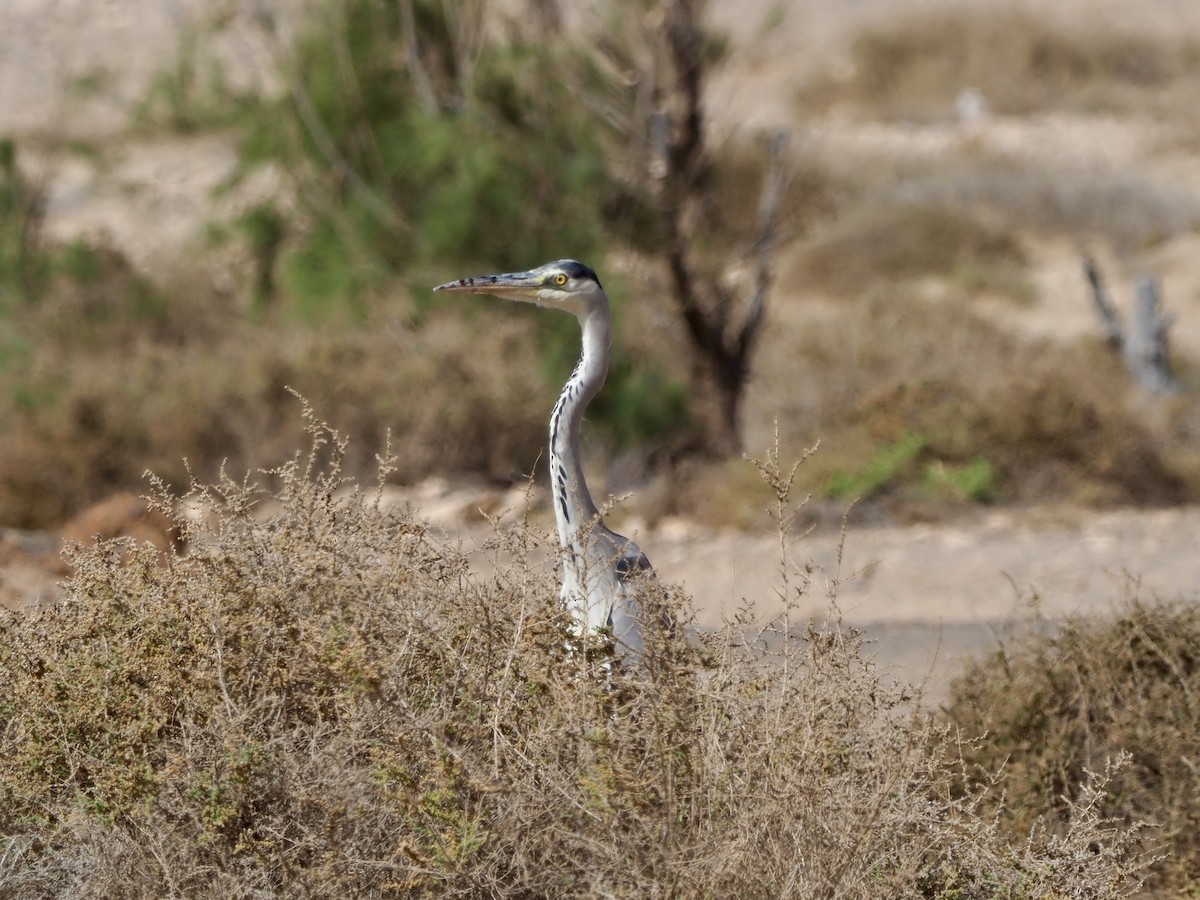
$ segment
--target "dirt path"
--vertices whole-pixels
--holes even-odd
[[[838,555],[840,536],[831,529],[817,532],[792,547],[793,573],[815,564],[801,608],[819,616],[828,608],[827,593],[836,581],[837,604],[847,621],[862,628],[875,640],[879,663],[895,668],[896,676],[919,682],[929,673],[931,698],[937,700],[963,655],[987,650],[1009,623],[1032,618],[1032,597],[1041,613],[1052,620],[1070,614],[1103,615],[1115,610],[1135,583],[1142,598],[1200,600],[1200,507],[1164,510],[1055,514],[1055,518],[997,513],[958,525],[852,528],[846,536],[839,578]],[[777,539],[763,536],[700,534],[680,539],[649,535],[642,543],[666,580],[682,583],[695,600],[701,624],[716,625],[747,599],[764,618],[779,610],[780,556]]]
[[[841,531],[829,525],[792,544],[788,568],[792,591],[805,588],[796,607],[802,617],[826,618],[832,591],[845,622],[860,628],[873,640],[877,661],[903,680],[927,683],[930,700],[937,703],[964,656],[989,650],[1010,625],[1033,621],[1036,611],[1051,621],[1071,614],[1107,615],[1134,591],[1143,599],[1200,599],[1200,507],[1100,512],[995,512],[958,524],[849,528],[838,560]],[[751,609],[756,620],[767,621],[781,612],[780,550],[777,536],[708,531],[677,522],[635,536],[664,580],[681,585],[693,599],[699,627],[716,628],[740,609]],[[460,536],[467,548],[480,545],[486,533],[460,524],[471,506],[463,504],[461,515],[440,522],[450,535]],[[474,556],[481,570],[488,566],[482,551]]]
[[[787,569],[792,591],[805,588],[795,607],[800,617],[826,618],[832,591],[845,622],[866,631],[879,663],[908,681],[928,680],[930,700],[937,703],[963,656],[989,650],[1011,625],[1031,622],[1039,615],[1051,621],[1070,615],[1108,615],[1134,594],[1144,599],[1183,599],[1200,603],[1200,510],[1200,506],[1145,510],[994,510],[939,525],[850,526],[843,541],[840,527],[831,523],[790,541]],[[621,529],[639,542],[665,581],[681,585],[694,602],[697,626],[714,629],[745,608],[761,623],[780,615],[781,557],[777,535],[710,530],[673,518],[652,530],[625,523]],[[478,571],[487,572],[490,553],[478,549],[492,532],[481,523],[480,508],[496,513],[521,509],[520,491],[502,497],[487,490],[431,479],[413,488],[394,489],[388,502],[409,506],[468,550]],[[549,535],[554,527],[544,497],[533,515]]]

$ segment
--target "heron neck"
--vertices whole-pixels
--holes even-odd
[[[572,374],[565,384],[552,413],[550,427],[550,457],[551,479],[555,513],[561,545],[566,548],[572,545],[580,529],[585,528],[595,521],[599,514],[587,486],[582,466],[579,435],[585,409],[603,385],[607,372],[611,343],[611,325],[607,303],[599,303],[578,315],[582,330],[582,355]]]

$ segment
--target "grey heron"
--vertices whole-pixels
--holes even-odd
[[[585,409],[602,387],[609,366],[612,327],[608,299],[593,269],[575,260],[557,260],[528,271],[465,278],[435,287],[435,291],[489,295],[573,313],[582,327],[582,355],[563,387],[550,417],[549,463],[555,516],[562,555],[562,600],[584,633],[608,633],[618,656],[635,663],[641,660],[644,648],[644,609],[639,594],[640,576],[652,571],[648,558],[633,541],[606,528],[586,484],[581,458],[580,427]]]

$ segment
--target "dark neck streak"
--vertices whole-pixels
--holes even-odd
[[[611,332],[607,303],[600,303],[579,316],[582,329],[582,356],[561,392],[552,414],[550,424],[550,471],[555,513],[561,546],[568,549],[575,543],[581,529],[586,529],[595,523],[599,514],[586,485],[579,450],[579,436],[584,410],[603,385],[607,370],[610,348]]]

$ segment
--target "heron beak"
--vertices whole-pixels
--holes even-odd
[[[514,273],[478,276],[457,280],[434,287],[434,291],[454,293],[499,295],[516,299],[529,299],[544,286],[543,277],[531,272]]]

